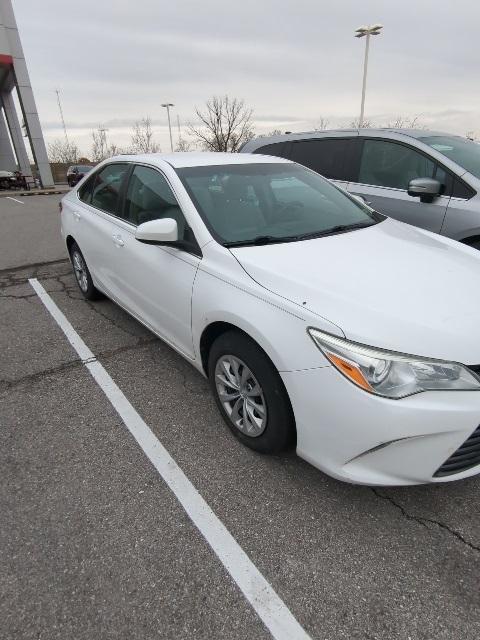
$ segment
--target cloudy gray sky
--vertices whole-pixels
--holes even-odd
[[[165,113],[159,104],[172,101],[183,125],[193,118],[194,105],[202,105],[211,94],[227,94],[243,98],[254,110],[256,132],[260,134],[275,128],[297,131],[311,129],[322,116],[333,126],[345,125],[358,116],[361,89],[364,39],[353,38],[354,30],[364,24],[380,22],[385,26],[382,34],[372,40],[365,115],[381,125],[398,116],[419,116],[422,124],[462,134],[472,130],[480,136],[479,30],[480,4],[473,0],[272,0],[82,0],[73,3],[62,0],[14,0],[13,3],[47,142],[61,135],[55,89],[60,89],[68,132],[86,154],[90,148],[90,130],[101,124],[108,128],[109,141],[127,145],[132,123],[143,116],[152,117],[156,137],[164,150],[169,150]]]

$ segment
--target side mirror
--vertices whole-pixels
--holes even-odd
[[[139,225],[136,230],[135,237],[138,241],[148,244],[156,244],[160,245],[174,243],[178,241],[178,231],[177,222],[173,219],[167,218],[148,221]]]
[[[418,178],[410,181],[408,188],[408,195],[414,197],[420,197],[420,201],[430,203],[440,194],[442,187],[441,183],[437,180],[429,178]]]

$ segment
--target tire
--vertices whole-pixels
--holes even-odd
[[[90,272],[80,249],[75,241],[70,248],[70,257],[75,277],[77,284],[85,299],[90,300],[94,300],[102,298],[103,296],[94,285]]]
[[[258,452],[270,454],[280,452],[294,445],[296,438],[295,422],[288,395],[278,372],[268,357],[252,339],[238,331],[228,331],[217,338],[210,349],[208,364],[208,372],[211,388],[221,415],[234,435],[245,445]],[[243,417],[246,411],[247,421]],[[240,385],[241,392],[237,393]]]

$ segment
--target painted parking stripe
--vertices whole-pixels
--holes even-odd
[[[141,448],[174,494],[188,515],[222,563],[271,634],[277,640],[312,640],[274,590],[209,506],[140,416],[114,381],[82,339],[37,279],[28,279],[31,285],[60,328]]]
[[[6,199],[8,199],[16,202],[22,204],[24,204],[24,202],[17,199],[13,197],[7,196],[6,195]]]

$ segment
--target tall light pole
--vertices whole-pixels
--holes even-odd
[[[357,29],[355,33],[355,37],[360,38],[366,36],[365,54],[364,61],[363,79],[362,94],[360,115],[359,122],[359,128],[363,127],[364,115],[364,111],[366,87],[367,74],[369,50],[370,40],[370,36],[374,36],[379,35],[383,25],[379,24],[375,24],[368,26],[363,26]]]
[[[69,143],[66,126],[65,122],[62,108],[60,98],[60,91],[56,88],[55,92],[57,96],[57,100],[60,114],[64,132],[66,142],[67,142],[68,145]]]
[[[173,146],[172,131],[171,126],[170,111],[170,107],[174,107],[174,104],[170,103],[165,103],[161,105],[161,106],[167,109],[168,122],[169,128],[169,134],[170,138],[171,150],[173,153]]]

